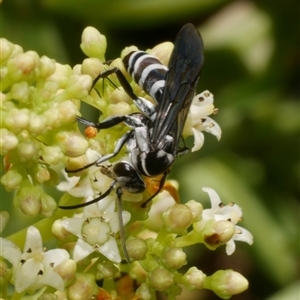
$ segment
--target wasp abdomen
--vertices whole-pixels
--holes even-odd
[[[132,51],[124,57],[123,62],[128,72],[135,82],[141,86],[145,92],[146,92],[152,97],[155,102],[159,103],[161,98],[165,84],[165,78],[168,68],[161,63],[157,58],[142,51]]]

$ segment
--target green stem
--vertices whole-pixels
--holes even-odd
[[[175,246],[180,248],[190,246],[199,243],[204,243],[202,235],[197,232],[194,230],[193,230],[190,232],[186,235],[176,238],[175,243],[177,245]]]

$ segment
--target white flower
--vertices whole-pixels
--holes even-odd
[[[211,209],[204,209],[202,213],[202,219],[196,226],[199,231],[201,227],[204,228],[205,224],[212,220],[216,222],[227,221],[231,223],[235,227],[232,237],[226,244],[226,251],[227,255],[231,255],[235,250],[235,241],[242,241],[247,243],[251,245],[253,242],[253,237],[251,233],[247,230],[241,227],[236,225],[242,218],[242,211],[240,207],[236,204],[223,205],[218,195],[214,190],[210,188],[205,187],[201,190],[209,194],[211,205]],[[229,227],[225,226],[224,229]]]
[[[117,243],[114,236],[119,230],[119,216],[117,212],[115,212],[115,196],[108,196],[96,203],[85,207],[83,213],[72,218],[62,219],[62,226],[67,230],[75,235],[79,238],[75,246],[73,256],[75,261],[79,261],[83,259],[93,252],[97,251],[102,254],[110,260],[117,263],[121,262],[121,258]],[[122,221],[123,225],[127,224],[130,219],[130,213],[126,211],[122,211]],[[86,202],[91,201],[94,197],[87,197]]]
[[[46,251],[44,250],[41,236],[37,228],[30,226],[27,231],[23,254],[20,250],[14,243],[6,239],[0,238],[1,248],[1,256],[9,261],[13,266],[13,273],[15,288],[18,293],[21,293],[26,290],[30,290],[32,292],[45,286],[50,286],[60,291],[64,291],[64,282],[61,276],[55,272],[55,268],[69,259],[69,255],[67,251],[63,249],[57,249]]]
[[[203,146],[204,140],[204,136],[202,130],[212,134],[216,136],[218,140],[221,138],[221,129],[219,125],[212,119],[208,116],[217,112],[218,111],[214,108],[213,101],[214,101],[213,94],[208,91],[205,91],[200,94],[196,95],[193,100],[187,119],[184,129],[183,134],[185,136],[190,135],[194,135],[194,147],[192,148],[192,152],[199,150]]]

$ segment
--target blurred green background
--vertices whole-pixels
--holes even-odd
[[[24,50],[34,50],[55,59],[59,62],[74,65],[81,62],[84,58],[79,46],[83,29],[90,24],[106,35],[108,41],[107,60],[117,57],[125,46],[135,45],[142,49],[152,48],[157,43],[168,40],[172,41],[183,24],[191,22],[200,29],[205,45],[205,60],[198,91],[209,90],[215,95],[215,105],[221,110],[214,118],[221,126],[223,133],[220,143],[206,133],[205,147],[196,153],[191,153],[176,161],[169,177],[179,180],[182,202],[192,199],[200,201],[207,207],[207,196],[200,188],[207,186],[214,188],[224,202],[234,201],[243,208],[244,216],[243,226],[254,235],[254,245],[238,243],[236,252],[227,258],[223,247],[214,252],[208,251],[199,245],[188,250],[190,265],[196,265],[206,273],[211,274],[217,270],[231,268],[242,273],[250,282],[249,290],[232,299],[285,299],[299,299],[299,176],[299,112],[300,54],[299,50],[300,8],[299,2],[295,0],[278,1],[180,0],[46,0],[40,1],[18,0],[4,0],[0,6],[1,36],[22,46]],[[179,299],[218,299],[209,291],[186,293]],[[1,188],[1,199],[13,198]],[[87,113],[96,117],[97,112],[92,110]]]

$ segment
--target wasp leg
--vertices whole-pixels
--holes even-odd
[[[133,137],[134,131],[132,130],[126,133],[119,139],[115,148],[114,152],[104,156],[91,163],[88,164],[81,168],[74,170],[64,170],[68,173],[76,173],[83,170],[88,168],[94,165],[98,166],[100,164],[110,159],[118,154],[121,150],[124,145],[129,139]]]
[[[123,252],[124,255],[127,262],[128,263],[130,263],[130,259],[128,254],[126,246],[125,239],[124,225],[122,215],[123,208],[122,205],[122,201],[121,197],[123,193],[121,187],[118,187],[116,191],[117,197],[117,207],[119,224],[119,228],[121,245]]]
[[[137,96],[134,92],[130,84],[127,80],[126,78],[119,68],[116,67],[102,72],[94,79],[93,87],[99,79],[108,77],[108,76],[115,73],[121,85],[124,89],[124,90],[133,101],[140,111],[153,120],[154,120],[156,115],[157,107],[149,101],[143,98]]]
[[[59,208],[64,209],[75,209],[84,207],[95,203],[103,199],[111,193],[111,192],[115,187],[117,183],[117,182],[115,179],[110,185],[110,186],[106,192],[102,194],[98,197],[88,202],[86,202],[79,204],[67,206],[59,206]]]
[[[106,129],[114,126],[120,123],[125,121],[128,116],[117,116],[110,118],[107,119],[102,122],[98,123],[95,123],[81,117],[78,117],[77,115],[76,119],[78,122],[82,124],[87,126],[91,126],[98,129]]]
[[[159,186],[155,193],[143,203],[141,204],[141,208],[145,208],[150,201],[160,193],[164,186],[166,178],[169,172],[169,170],[167,170],[163,175],[159,183]]]

